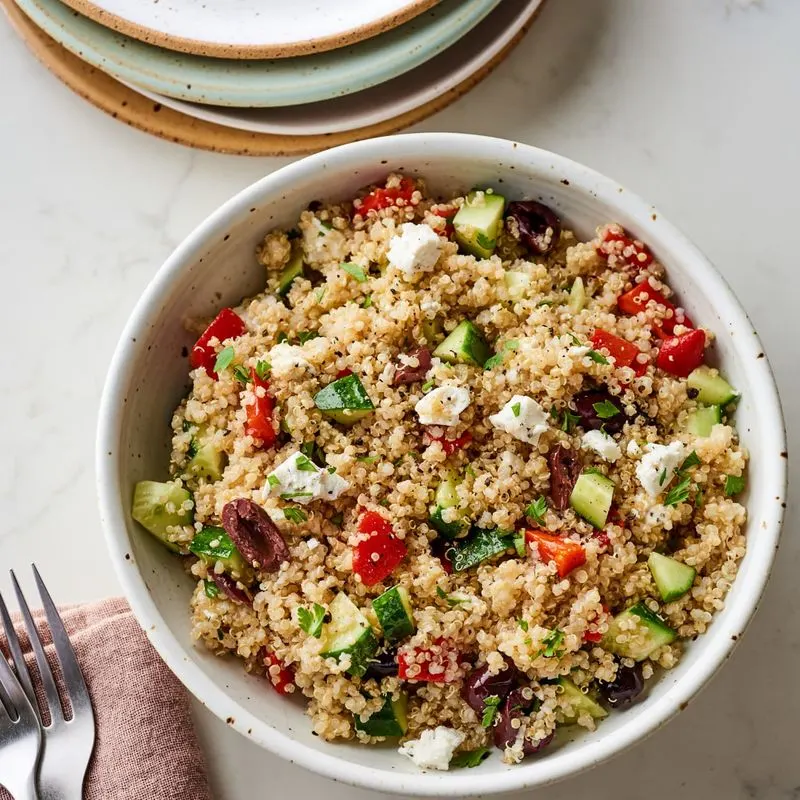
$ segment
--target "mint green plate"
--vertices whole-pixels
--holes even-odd
[[[80,15],[57,0],[15,0],[22,11],[41,29],[84,61],[117,78],[157,93],[192,102],[234,107],[271,107],[316,102],[360,91],[394,78],[424,63],[455,43],[497,6],[500,0],[445,0],[430,10],[389,32],[352,46],[314,55],[272,60],[244,60],[209,58],[169,51],[114,32]]]

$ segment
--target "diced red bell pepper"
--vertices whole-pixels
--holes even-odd
[[[403,201],[403,205],[409,204],[416,187],[410,178],[402,177],[399,186],[388,188],[380,187],[375,189],[363,198],[356,209],[356,213],[365,216],[372,210],[378,210],[397,205],[399,200]]]
[[[618,298],[618,307],[626,314],[634,315],[646,309],[650,300],[661,306],[671,313],[659,320],[658,324],[653,326],[654,331],[661,338],[672,335],[676,325],[680,324],[690,328],[694,327],[691,320],[683,311],[679,313],[675,306],[659,291],[652,286],[648,280],[635,286]]]
[[[650,265],[653,261],[653,256],[649,249],[640,241],[628,235],[620,225],[613,224],[606,227],[602,233],[600,243],[597,248],[597,252],[608,259],[610,263],[613,257],[615,266],[618,263],[627,268],[642,269]]]
[[[261,441],[264,448],[272,447],[278,438],[273,425],[275,402],[274,398],[268,393],[269,383],[260,379],[255,370],[251,368],[251,379],[255,396],[255,401],[246,407],[247,419],[245,425],[245,433]],[[259,396],[258,388],[264,388],[264,396]]]
[[[573,570],[586,562],[586,555],[583,547],[572,540],[539,530],[529,528],[526,532],[526,540],[537,545],[540,558],[544,561],[552,561],[556,563],[558,574],[563,578]]]
[[[599,350],[605,349],[610,356],[614,358],[616,367],[630,367],[638,377],[643,375],[647,368],[647,362],[641,363],[637,358],[641,352],[635,345],[609,332],[597,328],[592,334],[591,341],[594,349]]]
[[[438,208],[431,211],[435,215],[441,217],[447,220],[444,232],[449,239],[453,234],[455,230],[452,221],[453,217],[457,214],[459,208],[455,207],[450,208],[446,207],[444,208]]]
[[[661,346],[656,361],[656,365],[665,371],[678,377],[685,378],[696,368],[703,363],[706,340],[704,330],[696,329],[683,334],[665,339]]]
[[[378,583],[387,578],[406,556],[407,550],[406,544],[395,536],[391,523],[375,512],[365,511],[360,518],[357,529],[360,534],[368,534],[353,547],[353,570],[367,586]]]
[[[350,375],[354,372],[348,368],[344,369],[340,370],[336,373],[336,378],[337,380]]]
[[[603,603],[602,608],[602,614],[597,615],[590,624],[590,629],[586,630],[583,635],[583,640],[592,643],[598,643],[603,639],[603,635],[600,631],[596,630],[597,625],[601,623],[604,618],[608,616],[609,612],[608,608]]]
[[[423,443],[427,446],[435,442],[439,442],[446,455],[450,455],[457,451],[466,447],[472,440],[471,434],[467,432],[456,438],[450,439],[443,436],[435,436],[426,430],[423,435]]]
[[[190,356],[190,364],[193,369],[203,367],[209,375],[216,380],[218,376],[213,369],[217,357],[216,348],[209,345],[209,341],[214,337],[220,342],[242,335],[246,330],[245,322],[230,308],[223,308],[202,334],[193,347]]]
[[[398,668],[398,677],[403,680],[407,680],[437,683],[450,683],[460,679],[464,670],[463,665],[459,663],[459,654],[452,641],[443,637],[435,638],[430,648],[401,648],[398,652],[397,658]]]
[[[265,648],[263,651],[263,661],[267,671],[267,677],[277,692],[281,694],[289,694],[296,689],[293,670],[289,667],[284,665],[282,661],[273,653]]]

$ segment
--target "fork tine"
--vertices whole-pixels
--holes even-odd
[[[29,701],[20,683],[3,655],[0,659],[0,684],[10,701],[13,708],[17,715],[17,719],[22,719],[29,720],[33,714],[33,710]]]
[[[10,650],[19,681],[34,708],[37,707],[37,703],[29,672],[25,662],[20,643],[12,622],[2,594],[0,592],[0,616],[7,638],[9,650]]]
[[[50,629],[54,645],[64,678],[65,688],[70,698],[74,717],[77,713],[75,704],[84,701],[91,708],[88,691],[72,645],[62,620],[35,564],[32,568],[45,613]]]
[[[10,571],[14,588],[31,644],[42,682],[50,713],[51,723],[64,719],[57,687],[35,624],[28,605],[13,570]]]

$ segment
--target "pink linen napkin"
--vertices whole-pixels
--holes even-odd
[[[115,598],[85,605],[63,607],[59,609],[74,647],[92,698],[96,722],[96,745],[84,788],[84,800],[211,800],[203,755],[194,731],[187,693],[151,646],[124,599]],[[52,664],[52,645],[48,627],[42,623],[43,615],[41,609],[33,614]],[[15,616],[15,626],[29,664],[34,664],[27,636],[19,618]],[[10,795],[0,787],[0,800],[8,800]],[[0,643],[7,654],[5,636]]]

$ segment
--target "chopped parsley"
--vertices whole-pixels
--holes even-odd
[[[421,388],[424,394],[428,392],[435,386],[435,382],[433,380],[429,380],[424,383]]]
[[[521,412],[521,405],[519,402],[515,403],[511,406],[511,407],[513,414],[515,417],[519,417]]]
[[[471,465],[467,465],[465,472],[468,475],[473,478],[477,478],[477,474],[474,469]]]
[[[478,766],[489,756],[490,752],[489,748],[482,747],[476,749],[462,752],[454,756],[449,765],[456,768],[473,768]]]
[[[580,419],[579,415],[573,413],[568,409],[564,409],[561,416],[561,425],[560,423],[561,430],[567,433],[571,432]]]
[[[330,522],[335,526],[341,528],[343,523],[343,512],[337,512],[330,517]]]
[[[301,331],[297,333],[297,338],[300,345],[302,345],[311,340],[317,338],[321,335],[315,331]]]
[[[276,337],[276,343],[284,343],[289,341],[289,335],[284,331],[279,331]]]
[[[674,506],[687,501],[690,493],[691,478],[685,475],[677,484],[671,488],[666,497],[664,503],[665,506]]]
[[[610,419],[621,413],[621,410],[613,403],[607,400],[592,404],[598,417],[603,420]]]
[[[594,362],[600,364],[605,365],[610,364],[608,360],[604,355],[593,349],[590,349],[586,355]]]
[[[263,360],[259,360],[256,365],[255,370],[256,374],[259,379],[263,381],[267,379],[270,373],[271,369],[271,364],[268,362]]]
[[[484,370],[490,370],[500,365],[503,361],[506,353],[517,350],[519,347],[519,340],[512,339],[505,342],[500,350],[494,355],[489,358],[484,364]]]
[[[694,449],[686,458],[680,467],[679,472],[683,473],[689,469],[697,466],[701,463],[700,459]]]
[[[664,467],[661,472],[659,478],[659,486],[663,486],[666,480],[667,476],[667,469],[668,468]]]
[[[529,623],[525,620],[521,618],[518,621],[519,626],[524,632],[528,632],[529,628]]]
[[[282,510],[283,511],[285,518],[290,521],[297,524],[307,521],[308,517],[306,513],[300,509],[295,507],[289,507]]]
[[[696,509],[702,507],[704,498],[703,497],[703,493],[701,489],[697,486],[694,501],[694,505]]]
[[[327,290],[327,286],[322,286],[317,289],[315,293],[315,298],[317,303],[322,303]]]
[[[313,492],[305,491],[294,491],[292,492],[287,492],[280,494],[280,498],[286,500],[302,497],[313,497]]]
[[[267,480],[270,487],[276,487],[280,485],[280,480],[273,474],[267,475]]]
[[[317,445],[314,440],[303,442],[300,446],[300,452],[318,466],[321,467],[325,466],[326,462],[325,455],[321,448]]]
[[[250,375],[244,367],[240,365],[236,365],[233,370],[234,378],[239,382],[243,384],[247,384],[250,380]]]
[[[363,268],[359,265],[347,262],[348,263],[341,263],[340,267],[358,282],[363,283],[367,281],[367,276]]]
[[[207,579],[203,581],[204,587],[204,591],[207,597],[211,599],[216,598],[219,594],[219,589],[217,585],[214,581]]]
[[[484,728],[488,728],[492,726],[500,704],[501,704],[502,700],[499,696],[491,695],[484,699],[484,708],[482,716],[481,724]]]
[[[364,299],[361,304],[361,307],[366,309],[372,307],[373,304],[371,295],[367,295]]]
[[[437,596],[446,601],[449,606],[453,607],[470,602],[468,598],[460,597],[454,594],[448,595],[441,587],[437,586],[436,589]]]
[[[310,458],[302,453],[300,453],[295,460],[295,467],[300,471],[313,472],[317,472],[318,468],[310,459]]]
[[[542,641],[545,647],[540,654],[548,658],[559,657],[563,652],[562,646],[565,636],[561,630],[556,628],[548,633]]]
[[[371,464],[379,460],[379,456],[361,456],[356,458],[356,462],[367,463]]]
[[[539,524],[544,524],[544,516],[548,506],[547,500],[544,496],[540,496],[531,503],[525,509],[525,515]]]
[[[321,636],[323,623],[327,612],[325,608],[317,603],[314,603],[311,609],[300,607],[297,610],[297,614],[298,622],[302,630],[314,638],[320,638]]]
[[[228,368],[233,361],[235,354],[234,348],[232,346],[228,346],[219,352],[216,358],[213,371],[218,373]]]
[[[725,488],[724,490],[727,497],[732,497],[741,493],[745,489],[746,483],[745,477],[743,476],[726,475]]]

